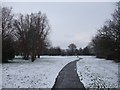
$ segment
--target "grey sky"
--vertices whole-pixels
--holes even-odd
[[[62,2],[46,2],[44,3],[40,2],[24,3],[26,2],[20,3],[21,2],[12,3],[9,2],[1,4],[4,6],[8,6],[13,7],[13,12],[16,13],[21,13],[25,14],[28,13],[41,11],[46,14],[49,20],[49,22],[51,26],[50,40],[51,40],[53,46],[59,46],[62,48],[67,48],[70,43],[75,43],[79,49],[81,46],[82,48],[86,46],[88,44],[99,28],[103,25],[106,20],[111,18],[111,14],[114,12],[115,6],[115,2],[78,2],[80,3],[74,2],[75,3],[71,2]]]

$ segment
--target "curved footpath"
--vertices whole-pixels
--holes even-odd
[[[59,73],[57,77],[54,85],[52,89],[53,90],[57,90],[57,88],[61,89],[59,88],[63,89],[62,88],[66,89],[70,89],[71,90],[71,89],[75,90],[79,89],[77,90],[86,90],[82,82],[81,82],[77,73],[76,62],[80,60],[81,58],[75,61],[73,61],[67,64]]]

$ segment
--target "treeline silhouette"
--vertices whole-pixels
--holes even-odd
[[[88,48],[87,50],[87,46],[85,49],[79,49],[79,51],[74,43],[73,45],[73,43],[69,45],[67,50],[61,49],[59,48],[61,47],[51,47],[50,42],[48,38],[48,35],[50,31],[50,26],[48,22],[48,20],[46,14],[42,14],[40,11],[37,13],[25,14],[27,15],[20,14],[16,16],[13,14],[12,9],[12,8],[7,7],[3,7],[2,10],[2,62],[7,62],[15,57],[15,55],[19,55],[23,56],[23,59],[27,60],[31,59],[32,62],[35,61],[36,57],[40,58],[40,55],[84,55],[82,54],[88,55],[90,54]]]
[[[73,43],[72,42],[69,46],[68,44],[68,49],[62,49],[59,47],[51,47],[48,37],[50,31],[50,27],[46,14],[41,13],[40,11],[37,13],[25,14],[27,15],[20,14],[17,16],[14,15],[12,11],[12,8],[4,7],[2,9],[2,18],[2,42],[2,62],[8,62],[8,60],[12,60],[15,56],[15,55],[19,55],[23,56],[23,59],[27,60],[31,58],[32,63],[34,60],[35,62],[36,57],[40,58],[40,55],[60,55],[64,56],[69,55],[96,55],[96,57],[100,58],[111,59],[117,62],[119,62],[120,60],[120,2],[118,2],[117,5],[117,7],[112,15],[112,19],[107,21],[106,22],[98,31],[98,32],[92,40],[86,47],[82,49],[82,48],[77,49],[76,45]]]
[[[12,8],[4,7],[2,9],[2,60],[3,62],[7,62],[9,59],[13,59],[15,56],[16,55],[22,55],[26,60],[29,59],[29,55],[31,58],[32,63],[36,58],[36,56],[40,57],[40,55],[43,49],[49,46],[48,33],[49,35],[50,28],[47,17],[46,15],[41,13],[40,11],[37,13],[25,14],[27,15],[20,14],[17,16],[14,15],[12,11]]]
[[[43,53],[41,54],[44,55],[56,56],[60,55],[61,56],[74,56],[77,55],[75,56],[80,55],[94,55],[94,52],[93,54],[89,47],[86,47],[82,49],[82,48],[77,49],[76,45],[73,43],[71,43],[68,47],[68,49],[62,49],[59,47],[53,47],[44,49]]]
[[[99,29],[97,34],[96,35],[92,40],[92,44],[93,44],[92,46],[94,47],[95,55],[100,58],[112,59],[112,60],[116,61],[120,61],[120,2],[118,2],[117,5],[117,7],[112,15],[112,19],[107,21],[106,22],[104,26]]]

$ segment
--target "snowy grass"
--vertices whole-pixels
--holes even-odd
[[[84,59],[80,59],[82,60],[78,61],[77,66],[77,72],[81,81],[87,89],[88,88],[118,88],[118,63],[116,63],[110,60],[99,59],[94,57],[95,56],[79,56]]]
[[[2,84],[2,88],[52,88],[53,85],[58,74],[63,67],[70,62],[75,60],[78,59],[76,56],[43,56],[39,59],[38,59],[34,62],[22,60],[20,56],[19,57],[15,57],[17,58],[13,60],[12,63],[6,63],[2,65],[0,63],[0,66],[2,66]],[[77,72],[81,81],[87,89],[88,88],[118,88],[118,63],[116,63],[110,60],[99,59],[94,57],[95,56],[81,56],[79,57],[84,59],[79,59],[81,60],[77,62]]]
[[[0,62],[0,90],[2,89],[2,64]]]
[[[69,57],[63,56],[64,57],[60,56],[43,56],[39,59],[38,59],[34,62],[29,61],[29,60],[27,61],[20,59],[22,57],[18,56],[20,57],[15,57],[17,58],[13,60],[13,63],[7,63],[2,65],[2,88],[52,88],[52,87],[54,84],[56,78],[61,69],[67,64],[72,61],[76,60],[77,58],[74,56],[67,56]]]

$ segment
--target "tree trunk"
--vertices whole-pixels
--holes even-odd
[[[31,59],[33,63],[35,60],[35,56],[33,54]]]
[[[38,54],[38,58],[40,58],[40,54]]]
[[[29,60],[29,55],[27,54],[25,54],[23,58],[23,59],[28,60]]]
[[[36,58],[36,57],[35,53],[32,53],[31,57],[31,61],[34,62]]]

